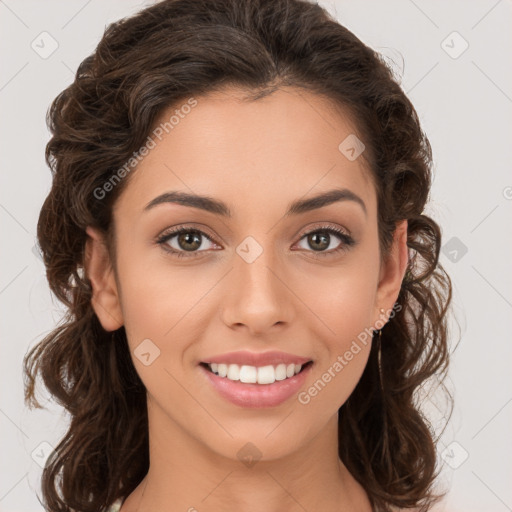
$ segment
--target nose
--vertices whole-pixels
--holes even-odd
[[[221,309],[223,322],[232,329],[247,329],[251,335],[262,335],[275,326],[280,326],[288,325],[292,322],[294,314],[293,294],[285,276],[271,255],[272,249],[266,249],[253,261],[247,260],[235,254],[234,261],[234,268],[227,276]]]

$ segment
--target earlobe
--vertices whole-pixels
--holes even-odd
[[[86,274],[91,283],[92,289],[92,293],[91,304],[101,324],[106,331],[113,331],[119,328],[123,325],[123,319],[117,286],[111,261],[103,234],[97,229],[87,226],[86,231],[87,235],[84,266]]]
[[[382,320],[387,321],[395,304],[399,294],[407,267],[409,256],[407,242],[407,220],[403,220],[397,223],[391,248],[387,259],[382,262],[379,278],[379,282],[375,307],[376,310],[376,317]],[[377,313],[383,307],[385,311],[384,316]]]

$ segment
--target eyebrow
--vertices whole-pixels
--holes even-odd
[[[152,200],[144,207],[143,211],[147,211],[158,205],[166,203],[173,203],[200,209],[224,217],[231,218],[232,214],[227,204],[221,201],[205,196],[176,191],[172,191],[161,194]],[[290,204],[284,217],[301,214],[321,208],[337,202],[347,201],[351,201],[360,205],[367,217],[367,211],[365,203],[358,195],[346,188],[329,190],[307,199],[300,199],[295,201]]]

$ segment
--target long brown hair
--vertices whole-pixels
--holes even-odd
[[[409,264],[397,302],[402,306],[383,328],[381,341],[374,339],[366,368],[355,390],[339,411],[339,456],[355,478],[363,485],[376,511],[417,507],[426,512],[437,499],[434,482],[438,475],[435,433],[416,400],[416,391],[434,375],[441,383],[448,369],[447,313],[452,291],[451,281],[439,262],[441,230],[434,220],[423,213],[431,187],[432,156],[429,141],[421,129],[417,113],[382,57],[317,5],[303,0],[164,0],[108,26],[95,51],[80,64],[73,83],[55,98],[46,117],[52,136],[46,147],[46,160],[53,173],[53,186],[40,211],[37,234],[52,292],[67,306],[67,314],[60,325],[24,356],[25,400],[30,407],[41,407],[34,395],[38,372],[55,400],[70,413],[70,427],[48,460],[42,476],[43,501],[47,510],[97,512],[133,491],[149,470],[149,450],[145,387],[133,366],[123,326],[112,333],[104,331],[91,306],[91,285],[82,268],[87,225],[95,226],[111,237],[113,205],[131,177],[127,175],[99,200],[97,191],[142,147],[162,111],[178,102],[231,84],[253,92],[252,101],[284,86],[300,87],[331,99],[351,111],[367,148],[365,153],[377,189],[380,254],[387,255],[397,220],[408,219]],[[378,360],[379,344],[381,348],[381,375]],[[109,237],[112,254],[115,248]]]

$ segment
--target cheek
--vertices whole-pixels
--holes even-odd
[[[131,338],[134,342],[138,339],[151,338],[162,341],[171,337],[176,327],[192,313],[205,293],[214,283],[205,282],[194,279],[194,274],[190,269],[184,268],[180,270],[172,267],[163,256],[152,260],[148,265],[148,258],[132,250],[128,257],[119,262],[118,266],[122,289],[121,299],[126,331],[129,339]]]
[[[181,392],[180,388],[171,377],[175,376],[181,383],[185,373],[189,371],[190,348],[194,346],[194,342],[204,336],[205,324],[209,318],[208,306],[210,297],[207,292],[213,289],[219,278],[206,271],[201,275],[191,267],[179,269],[173,267],[163,258],[149,264],[133,252],[118,267],[122,285],[121,298],[125,329],[133,363],[141,379],[150,393],[155,392],[157,396],[159,392],[168,385],[178,397]]]
[[[332,268],[311,273],[305,279],[301,279],[299,295],[310,310],[313,316],[319,319],[319,324],[323,325],[322,332],[328,339],[331,350],[341,351],[350,339],[357,337],[359,333],[372,325],[377,291],[377,260],[361,257],[349,262],[345,262],[336,269]]]
[[[309,277],[310,301],[312,313],[321,320],[314,336],[323,341],[319,344],[318,363],[314,377],[298,398],[300,403],[308,408],[306,413],[326,419],[337,411],[348,398],[356,386],[366,366],[371,348],[373,319],[378,277],[378,259],[361,255],[358,259],[341,267],[337,273],[333,273],[331,268],[329,279],[321,278],[317,275]]]
[[[316,310],[324,325],[316,334],[323,341],[319,346],[318,359],[314,374],[297,398],[299,403],[306,407],[305,414],[326,421],[342,406],[351,394],[359,381],[367,364],[372,342],[371,320],[374,291],[373,286],[363,286],[360,280],[354,285],[346,288],[334,287],[329,295],[330,300],[318,304]],[[343,284],[349,284],[347,279]]]

